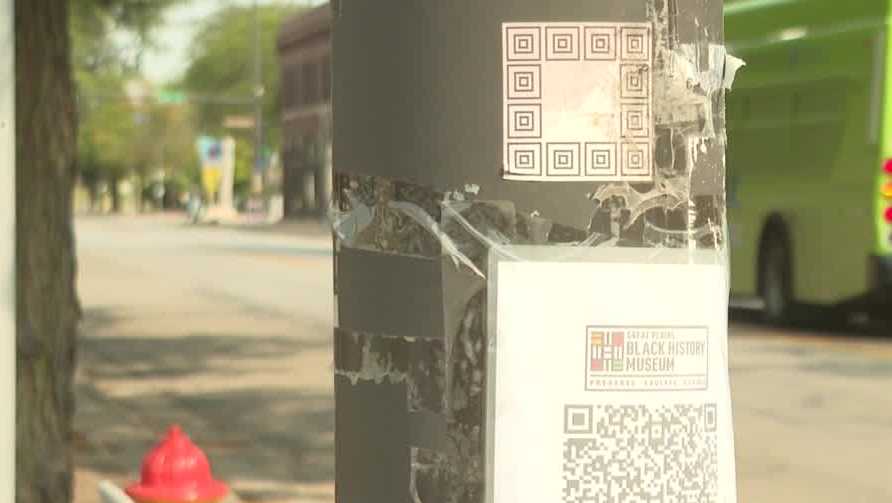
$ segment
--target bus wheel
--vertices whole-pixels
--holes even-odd
[[[793,302],[792,298],[791,265],[789,251],[785,240],[780,237],[776,237],[768,240],[763,251],[760,274],[761,280],[760,293],[764,303],[763,317],[766,322],[774,324],[782,324],[790,321]]]

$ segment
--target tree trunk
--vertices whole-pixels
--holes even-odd
[[[144,194],[146,185],[145,175],[143,173],[142,169],[138,169],[136,179],[137,187],[133,192],[135,196],[136,213],[141,214],[146,211]]]
[[[72,457],[71,440],[76,327],[79,309],[75,288],[75,265],[72,213],[73,163],[76,144],[76,114],[69,57],[68,6],[65,0],[16,0],[15,5],[16,171],[17,351],[16,502],[21,503],[64,503],[70,501],[72,489]]]
[[[121,208],[121,201],[119,189],[120,178],[116,175],[112,175],[110,178],[109,187],[111,196],[112,210],[111,208],[112,213],[116,214],[120,212]]]
[[[85,181],[84,184],[87,188],[89,200],[89,205],[88,210],[90,214],[96,213],[99,205],[99,196],[98,183],[94,180],[89,181]]]

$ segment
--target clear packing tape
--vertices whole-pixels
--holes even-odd
[[[466,186],[437,189],[394,179],[337,172],[334,176],[335,203],[330,215],[337,254],[349,251],[443,263],[451,290],[443,301],[443,337],[415,336],[340,325],[336,332],[336,374],[354,386],[369,382],[406,386],[410,461],[409,497],[415,503],[483,501],[487,493],[487,395],[488,360],[492,349],[490,299],[492,257],[518,262],[530,259],[516,251],[522,246],[549,247],[548,260],[558,262],[582,260],[591,249],[618,248],[658,251],[668,249],[687,250],[727,269],[727,238],[724,191],[724,96],[744,63],[717,45],[685,45],[667,41],[657,12],[654,75],[654,181],[650,183],[593,183],[587,198],[590,210],[585,227],[571,224],[507,200],[493,200],[471,179]],[[700,190],[696,169],[705,169],[720,178],[722,190]],[[336,267],[336,294],[342,296],[352,285],[339,280]],[[727,348],[720,350],[727,369]]]
[[[564,248],[608,246],[631,247],[709,248],[724,256],[724,193],[702,196],[694,195],[693,164],[717,144],[723,153],[726,141],[723,114],[724,91],[730,89],[737,71],[745,64],[739,59],[727,54],[723,46],[709,45],[707,62],[698,62],[696,46],[687,45],[667,54],[667,72],[685,77],[657,79],[674,85],[655,88],[657,139],[655,158],[657,169],[654,183],[639,184],[623,183],[596,184],[589,196],[591,212],[588,228],[565,226],[534,210],[522,211],[512,201],[486,200],[477,185],[469,184],[459,189],[441,191],[383,178],[337,174],[335,181],[336,205],[329,214],[337,241],[348,247],[407,255],[428,256],[445,255],[483,278],[487,251],[500,249],[509,256],[505,248],[514,245],[551,245]],[[571,250],[563,257],[572,258]]]

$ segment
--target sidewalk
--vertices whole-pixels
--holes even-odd
[[[304,218],[300,219],[290,219],[272,223],[247,220],[228,223],[217,224],[218,227],[223,228],[295,236],[318,237],[331,235],[331,228],[328,222],[321,219]]]
[[[75,452],[76,460],[75,503],[98,503],[97,481],[107,478],[122,487],[137,478],[142,457],[173,423],[179,424],[210,458],[216,477],[229,483],[245,503],[325,503],[334,502],[334,421],[331,368],[331,259],[323,255],[279,248],[293,241],[244,231],[262,231],[305,238],[294,243],[324,241],[325,226],[300,222],[248,228],[190,226],[169,215],[156,217],[97,219],[78,225],[79,259],[79,290],[85,313],[80,332],[76,385]],[[237,239],[241,248],[219,246],[231,237]]]
[[[326,218],[320,217],[306,217],[283,219],[276,222],[268,222],[261,216],[254,216],[243,213],[238,213],[231,219],[227,221],[212,221],[196,224],[197,227],[214,228],[244,231],[260,232],[283,235],[311,237],[322,237],[331,235],[331,228]],[[80,219],[109,220],[147,220],[157,222],[179,223],[185,225],[189,224],[189,218],[185,211],[159,211],[134,214],[117,214],[81,213],[76,216]]]

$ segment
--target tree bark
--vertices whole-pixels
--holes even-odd
[[[109,188],[111,196],[112,207],[111,211],[115,214],[119,213],[121,210],[121,201],[119,189],[120,178],[116,175],[111,175],[109,183]]]
[[[142,168],[138,168],[136,177],[137,187],[133,192],[135,197],[135,205],[136,213],[140,214],[146,212],[145,203],[146,176]]]
[[[21,503],[64,503],[70,501],[72,489],[72,455],[71,442],[76,325],[80,315],[75,288],[76,270],[72,218],[72,195],[76,141],[76,114],[69,56],[68,6],[65,0],[16,0],[15,5],[16,161],[17,349],[16,502]]]
[[[96,181],[92,181],[85,184],[87,188],[89,197],[89,213],[96,213],[99,205],[99,194],[98,185]]]

